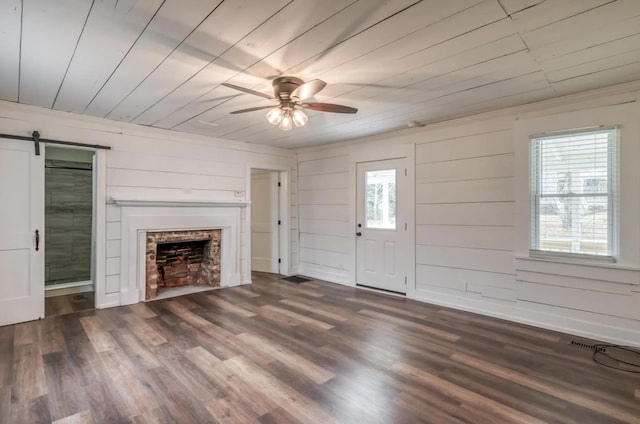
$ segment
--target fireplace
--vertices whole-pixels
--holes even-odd
[[[137,303],[151,298],[147,293],[147,235],[165,232],[176,233],[217,230],[219,235],[219,277],[212,283],[216,287],[230,287],[242,284],[250,279],[249,262],[241,258],[248,256],[247,249],[242,243],[242,228],[241,223],[246,202],[235,201],[231,202],[171,200],[155,200],[133,199],[113,197],[114,202],[120,207],[120,223],[110,223],[113,238],[117,229],[120,235],[120,277],[108,276],[103,305],[123,305]],[[165,298],[204,290],[209,286],[201,285],[168,288],[158,297]],[[172,241],[182,242],[187,238]]]
[[[216,229],[204,230],[172,231],[147,232],[146,241],[146,300],[154,298],[164,289],[189,285],[207,285],[220,288],[221,238],[221,229]]]

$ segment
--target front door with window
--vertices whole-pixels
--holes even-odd
[[[0,269],[2,273],[0,280],[0,326],[15,323],[37,319],[44,316],[44,171],[43,156],[35,156],[33,144],[3,139],[0,148],[0,193],[2,197],[0,211]]]
[[[408,261],[407,236],[407,209],[407,181],[405,163],[405,158],[371,162],[357,163],[357,198],[356,245],[357,255],[356,284],[404,294],[406,290],[406,280]]]

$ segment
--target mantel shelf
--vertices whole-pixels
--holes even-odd
[[[119,206],[159,207],[245,207],[249,205],[251,201],[241,200],[234,201],[222,200],[196,199],[142,199],[122,198],[114,196],[110,199]]]

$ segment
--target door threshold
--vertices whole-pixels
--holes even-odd
[[[357,283],[356,284],[356,288],[359,288],[364,290],[376,292],[381,294],[385,294],[397,297],[406,298],[406,293],[379,288],[364,285]]]
[[[64,295],[81,293],[90,292],[94,291],[94,286],[92,281],[88,280],[88,281],[71,282],[67,283],[53,284],[45,286],[45,298],[60,296]]]

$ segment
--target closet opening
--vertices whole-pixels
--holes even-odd
[[[44,240],[45,272],[45,316],[59,315],[94,308],[95,304],[94,252],[95,248],[95,152],[91,150],[47,146],[45,150],[45,223]]]

